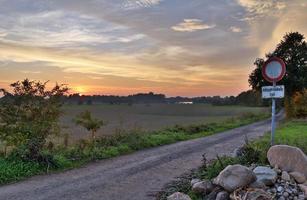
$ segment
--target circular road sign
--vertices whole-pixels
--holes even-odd
[[[284,76],[286,72],[286,66],[283,60],[279,58],[275,57],[273,57],[266,61],[262,69],[262,74],[265,80],[269,81],[270,82],[277,82],[281,80]]]

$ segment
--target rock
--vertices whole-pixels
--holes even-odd
[[[274,185],[277,179],[277,173],[272,169],[268,167],[258,166],[253,171],[255,174],[257,178],[257,181],[262,182],[266,185],[269,186]]]
[[[244,166],[240,165],[229,165],[215,178],[214,183],[215,184],[220,186],[224,188],[226,191],[231,192],[241,187],[247,186],[248,185],[256,180],[256,177],[252,170]]]
[[[191,200],[191,199],[188,195],[178,192],[175,193],[167,197],[167,200]]]
[[[206,195],[206,200],[216,200],[216,197],[219,192],[223,191],[221,187],[217,186],[216,186],[210,194]]]
[[[191,181],[191,185],[192,187],[195,183],[200,182],[202,181],[199,179],[192,179]]]
[[[284,190],[282,186],[278,186],[277,189],[278,192],[282,192]]]
[[[228,192],[224,191],[222,191],[218,193],[215,200],[228,200],[229,199],[229,195]]]
[[[288,198],[289,194],[288,192],[284,192],[283,195],[285,198]]]
[[[300,189],[304,192],[304,193],[307,198],[307,186],[302,184],[300,184],[298,185]]]
[[[289,172],[293,171],[302,173],[306,178],[307,176],[307,157],[303,152],[302,150],[296,147],[294,147],[286,145],[276,145],[271,147],[267,153],[267,157],[269,161],[270,165],[274,167],[276,164],[281,170],[285,171],[289,171]]]
[[[288,181],[292,180],[290,178],[290,175],[285,171],[283,171],[281,177],[282,180]]]
[[[198,182],[193,185],[192,187],[192,191],[198,194],[207,194],[211,192],[214,188],[214,186],[211,181],[206,180],[204,181]]]
[[[292,177],[293,177],[296,182],[300,184],[304,183],[306,181],[306,177],[304,176],[305,175],[299,172],[292,172],[288,174]]]
[[[257,181],[254,182],[249,185],[249,188],[253,188],[264,189],[266,188],[266,185],[262,182],[257,180]]]

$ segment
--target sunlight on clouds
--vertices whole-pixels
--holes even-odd
[[[233,33],[238,33],[242,32],[242,29],[238,27],[232,26],[230,27],[230,31],[235,32]]]
[[[15,60],[19,61],[42,61],[48,63],[49,66],[54,66],[61,67],[64,72],[90,74],[91,78],[97,80],[97,77],[109,75],[120,77],[132,78],[138,80],[144,80],[142,81],[150,80],[154,82],[169,83],[188,86],[203,84],[213,80],[219,85],[225,85],[229,84],[229,81],[223,79],[220,80],[216,77],[223,75],[228,76],[233,73],[229,69],[226,73],[221,69],[208,69],[204,66],[200,67],[197,71],[189,70],[188,66],[182,69],[170,69],[147,64],[139,61],[136,56],[130,56],[119,54],[95,54],[92,52],[88,52],[84,51],[77,54],[73,53],[73,51],[57,51],[53,49],[25,47],[9,44],[0,43],[3,48],[0,49],[1,56],[0,59],[9,58],[11,59],[16,58]],[[173,53],[177,51],[181,52],[181,50],[171,46]]]
[[[217,25],[210,25],[203,23],[203,21],[199,19],[184,19],[184,21],[172,27],[173,30],[183,32],[192,32],[200,30],[211,29],[215,27]]]

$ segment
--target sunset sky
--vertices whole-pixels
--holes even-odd
[[[242,91],[248,89],[248,75],[253,69],[253,61],[258,57],[263,57],[265,53],[272,50],[286,32],[297,31],[307,36],[307,0],[148,0],[0,0],[0,87],[7,87],[9,83],[26,78],[44,81],[48,80],[52,83],[58,82],[68,84],[72,92],[78,92],[84,94],[110,94],[123,95],[141,92],[147,92],[164,93],[168,96],[236,95]]]

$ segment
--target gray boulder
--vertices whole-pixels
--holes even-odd
[[[302,173],[306,178],[307,176],[307,157],[303,152],[302,150],[296,147],[294,147],[286,145],[276,145],[271,147],[267,153],[267,157],[271,166],[273,167],[278,166],[281,170],[290,172],[294,172],[293,171]]]
[[[237,189],[248,185],[256,180],[256,177],[252,170],[244,166],[240,165],[228,165],[214,180],[214,184],[218,185],[224,188],[227,192],[232,192]]]
[[[202,194],[207,194],[211,192],[214,188],[214,186],[211,181],[206,180],[204,181],[199,182],[195,183],[192,187],[192,191],[195,193]]]
[[[277,178],[277,173],[272,169],[268,167],[261,166],[257,166],[253,171],[255,174],[257,178],[257,181],[262,182],[267,186],[271,186],[272,185],[276,182]]]
[[[167,200],[191,200],[191,199],[188,195],[178,192],[175,193],[167,197]]]

